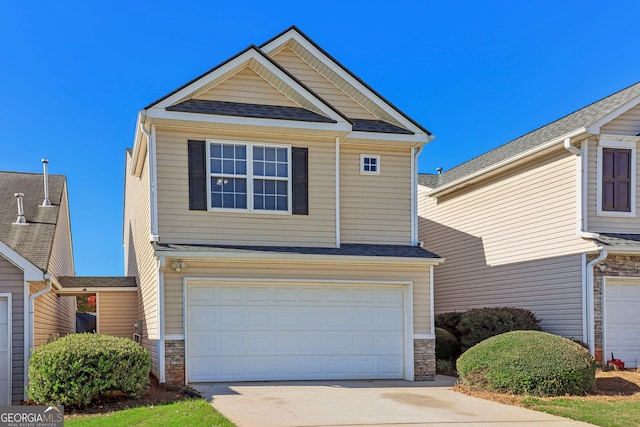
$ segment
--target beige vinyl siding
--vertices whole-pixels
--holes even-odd
[[[24,318],[25,314],[24,305],[24,276],[23,271],[14,265],[4,257],[0,256],[0,293],[12,293],[11,318],[12,325],[11,329],[12,337],[11,345],[12,361],[12,405],[20,405],[20,400],[24,399],[24,351],[25,347],[24,338]]]
[[[168,128],[158,128],[157,134],[158,200],[159,232],[162,242],[181,243],[247,245],[312,246],[323,246],[330,247],[335,245],[335,140],[304,140],[299,138],[253,135],[250,139],[245,136],[227,135],[191,130]],[[188,197],[188,172],[187,143],[188,139],[203,140],[208,138],[263,143],[280,143],[298,147],[309,147],[309,215],[293,215],[277,213],[266,213],[200,211],[189,210]]]
[[[142,321],[142,345],[149,350],[153,362],[152,371],[154,375],[159,376],[157,352],[157,340],[159,336],[157,266],[153,248],[150,242],[150,199],[148,161],[147,156],[140,178],[126,172],[125,179],[124,245],[125,249],[125,276],[135,276],[138,286],[138,316]],[[128,152],[125,172],[130,170],[131,157]]]
[[[388,264],[382,260],[376,264],[340,263],[317,263],[311,262],[297,263],[266,261],[189,261],[188,272],[165,271],[165,301],[166,321],[165,325],[167,334],[183,334],[183,277],[209,277],[217,279],[223,278],[323,280],[330,280],[338,284],[340,280],[379,281],[413,281],[414,334],[430,334],[431,330],[429,267],[424,264],[413,263],[404,265]]]
[[[297,107],[299,106],[288,98],[250,68],[245,68],[217,86],[202,94],[198,95],[195,99],[256,104]]]
[[[636,197],[636,217],[608,215],[597,215],[597,190],[598,172],[597,168],[598,142],[596,138],[590,138],[587,159],[588,163],[587,190],[587,227],[589,231],[596,232],[627,233],[640,233],[640,222],[637,217],[640,213],[640,179],[638,179],[638,174],[640,170],[640,153],[636,147],[636,175],[635,179]]]
[[[98,333],[111,335],[121,337],[132,338],[134,330],[134,324],[138,321],[137,304],[137,292],[133,291],[105,291],[98,294],[97,302],[98,306],[97,331]]]
[[[48,267],[48,273],[57,276],[71,276],[75,275],[70,223],[67,188],[65,183],[62,198],[60,204],[57,223],[53,241],[51,254]],[[74,308],[73,319],[75,325],[75,310]]]
[[[601,133],[606,134],[634,136],[640,132],[640,105],[638,105],[601,127]]]
[[[380,147],[342,145],[340,151],[340,195],[341,243],[384,244],[411,244],[411,155],[410,150],[391,149]],[[360,158],[361,154],[380,155],[380,175],[360,175]]]
[[[58,296],[53,287],[52,290],[34,299],[34,346],[36,347],[63,336],[70,333],[75,333],[75,322],[76,300],[75,296]],[[45,288],[45,283],[32,283],[30,287],[33,294]]]
[[[378,119],[339,88],[319,73],[291,50],[286,48],[276,54],[273,59],[306,85],[322,98],[349,118],[370,119]]]
[[[566,151],[558,151],[518,169],[438,199],[425,197],[426,187],[419,187],[419,237],[428,249],[445,258],[445,263],[435,268],[435,312],[459,311],[474,307],[493,306],[517,306],[532,309],[542,319],[545,330],[582,339],[582,310],[581,265],[582,253],[595,249],[595,245],[576,236],[576,203],[575,158]]]

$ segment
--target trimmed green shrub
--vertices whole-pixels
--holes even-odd
[[[472,309],[461,314],[457,328],[459,335],[459,342],[464,347],[469,348],[490,337],[498,335],[507,332],[519,330],[541,330],[539,321],[531,311],[519,308],[499,307],[495,308]]]
[[[438,327],[435,328],[436,344],[435,352],[437,360],[454,360],[461,354],[461,348],[459,343],[455,336],[446,330]]]
[[[592,390],[595,384],[595,361],[588,351],[570,340],[554,335],[537,331],[515,331],[489,338],[466,351],[457,361],[457,370],[463,383],[472,388],[487,391],[543,396],[582,395]]]
[[[106,335],[88,334],[71,334],[35,349],[29,363],[29,383],[28,392],[29,398],[40,404],[55,405],[87,406],[93,399],[109,391],[120,391],[132,397],[138,397],[148,384],[151,365],[151,360],[147,350],[128,338],[122,338]]]
[[[447,312],[443,313],[437,314],[434,317],[435,323],[435,327],[444,329],[452,334],[459,340],[460,336],[457,328],[461,317],[464,312]]]

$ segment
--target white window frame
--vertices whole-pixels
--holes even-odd
[[[263,214],[292,215],[292,146],[288,144],[279,144],[249,141],[210,139],[206,139],[206,164],[207,210],[213,212],[231,212],[235,213],[244,212]],[[212,207],[211,192],[211,179],[212,175],[211,168],[211,143],[216,144],[225,144],[244,145],[246,148],[246,161],[247,163],[245,175],[234,175],[234,177],[246,179],[247,208],[243,209],[239,208],[220,208]],[[283,177],[268,177],[254,176],[253,171],[253,150],[254,146],[278,148],[287,148],[287,203],[287,210],[276,210],[254,209],[254,179],[277,180],[284,181]]]
[[[360,157],[360,174],[363,175],[380,175],[380,171],[381,167],[380,162],[380,155],[368,154],[361,154]],[[372,159],[376,159],[376,171],[365,171],[365,159],[368,159],[366,158]]]
[[[600,139],[597,148],[596,204],[596,212],[597,216],[610,217],[636,217],[636,141],[630,140],[632,138],[624,138],[606,137]],[[602,209],[602,193],[603,153],[603,148],[608,148],[629,149],[631,154],[630,159],[631,165],[630,174],[631,172],[630,195],[630,212],[608,211]]]

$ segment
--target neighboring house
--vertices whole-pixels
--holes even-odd
[[[514,306],[532,309],[542,321],[544,330],[587,342],[599,361],[608,359],[611,352],[632,367],[640,362],[640,324],[636,315],[640,309],[640,233],[637,144],[640,138],[640,82],[445,172],[437,175],[423,174],[419,176],[419,194],[420,235],[425,244],[448,261],[435,270],[435,308],[437,312],[460,311],[478,307]]]
[[[126,274],[136,276],[140,290],[139,312],[142,323],[142,344],[152,353],[153,373],[163,382],[184,383],[207,381],[378,378],[426,379],[435,373],[431,268],[442,260],[417,245],[416,158],[420,148],[430,140],[429,132],[397,109],[330,56],[294,26],[261,46],[252,46],[143,109],[139,114],[133,148],[126,152],[124,232]]]
[[[64,334],[75,332],[75,297],[57,297],[56,290],[60,288],[58,277],[64,275],[73,275],[74,271],[66,180],[62,175],[48,175],[48,198],[45,203],[44,174],[0,172],[0,405],[19,404],[25,397],[25,386],[27,382],[27,362],[32,348]],[[23,194],[19,197],[23,215],[19,217],[17,194]]]

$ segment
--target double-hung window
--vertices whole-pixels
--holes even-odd
[[[291,212],[291,147],[284,145],[276,145],[222,141],[208,141],[209,208],[214,210],[223,209],[232,209],[252,211],[281,212]]]

